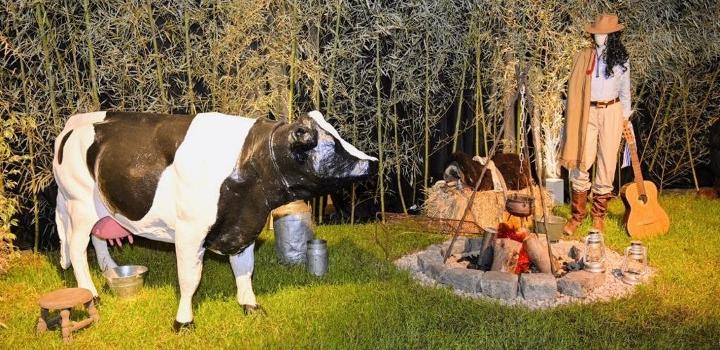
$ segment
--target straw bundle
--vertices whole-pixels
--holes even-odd
[[[460,220],[463,214],[473,190],[467,188],[459,191],[455,186],[449,186],[443,181],[439,181],[427,191],[427,199],[422,210],[426,216],[436,218],[442,218]],[[504,197],[502,192],[489,191],[479,191],[476,195],[474,199],[470,214],[465,220],[474,221],[479,227],[497,227],[501,220],[506,221],[509,215],[505,210],[505,206]],[[535,197],[535,216],[542,216],[542,203],[539,197]],[[546,190],[543,195],[546,204],[550,209],[552,206],[552,200],[550,195]],[[507,196],[515,193],[524,194],[528,194],[528,189],[517,191],[507,191]],[[540,193],[539,187],[534,186],[533,193]]]

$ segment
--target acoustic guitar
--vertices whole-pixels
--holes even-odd
[[[634,182],[627,184],[621,188],[621,195],[625,208],[624,224],[627,231],[632,238],[637,239],[645,239],[664,234],[669,230],[670,222],[669,218],[664,210],[659,204],[657,187],[653,182],[644,180],[642,174],[640,161],[638,156],[636,144],[634,136],[629,127],[625,126],[623,133],[631,153],[632,165],[634,173]]]

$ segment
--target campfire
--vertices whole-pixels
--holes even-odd
[[[424,210],[424,219],[408,218],[402,221],[418,222],[446,220],[456,221],[451,230],[437,230],[443,234],[451,234],[452,238],[445,243],[431,246],[425,250],[399,259],[396,264],[412,271],[414,276],[424,282],[450,286],[455,292],[499,299],[512,304],[524,304],[531,307],[549,307],[575,300],[604,300],[629,293],[637,275],[648,277],[646,253],[640,246],[632,251],[632,260],[623,265],[623,255],[605,249],[602,234],[598,231],[590,231],[584,242],[559,240],[554,233],[551,240],[536,231],[550,232],[550,203],[545,201],[547,194],[540,183],[535,190],[528,166],[514,171],[505,168],[507,174],[496,175],[500,186],[488,185],[480,192],[484,173],[492,162],[466,161],[459,160],[447,167],[444,181],[439,181],[430,189]],[[514,180],[526,178],[525,186],[518,186],[513,193],[502,183],[508,174]],[[467,223],[482,227],[482,238],[465,237]],[[533,219],[537,226],[531,231],[524,225]],[[628,277],[622,282],[622,270],[627,270]],[[638,266],[620,268],[631,263]],[[497,178],[493,175],[493,185]]]
[[[448,286],[460,295],[494,298],[509,304],[520,304],[535,308],[552,307],[571,302],[589,302],[609,299],[629,294],[633,289],[632,285],[622,281],[625,256],[607,249],[603,254],[605,269],[601,272],[593,272],[585,266],[586,259],[593,260],[593,243],[570,240],[561,240],[551,243],[552,261],[548,258],[546,238],[544,234],[537,234],[523,227],[516,217],[502,223],[495,229],[485,229],[486,233],[481,237],[459,237],[450,249],[450,240],[444,243],[432,245],[426,249],[401,258],[395,263],[400,267],[411,271],[414,277],[425,284]],[[641,262],[639,270],[643,270],[644,282],[652,273],[647,267],[644,251],[640,248],[637,260]],[[555,274],[549,272],[550,263],[554,264]],[[444,262],[444,256],[449,249],[449,258]]]
[[[520,221],[512,218],[499,224],[496,230],[486,229],[486,233],[481,241],[479,248],[452,254],[447,263],[454,266],[485,271],[492,271],[507,272],[519,275],[525,273],[552,273],[551,263],[555,264],[556,274],[563,274],[570,270],[577,270],[581,263],[577,256],[578,248],[574,250],[575,258],[568,256],[571,254],[565,254],[564,258],[553,258],[553,262],[548,255],[547,244],[545,235],[539,235],[531,232],[526,228],[521,226]]]
[[[485,236],[481,249],[475,252],[464,253],[459,256],[454,256],[459,264],[467,261],[467,268],[489,271],[495,271],[510,272],[518,275],[527,272],[550,272],[550,260],[547,253],[545,242],[540,242],[540,238],[525,228],[518,227],[516,223],[502,222],[495,232],[488,232]]]

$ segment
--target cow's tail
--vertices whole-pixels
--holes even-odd
[[[67,213],[65,209],[66,204],[66,200],[59,190],[58,194],[55,218],[57,231],[60,241],[60,264],[63,269],[67,269],[71,266],[70,255],[70,247],[68,234],[67,234],[69,223],[65,221],[69,220],[68,215],[64,215],[59,211],[63,210]]]

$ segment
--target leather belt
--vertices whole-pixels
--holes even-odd
[[[591,101],[590,104],[591,107],[600,108],[606,108],[611,105],[615,103],[620,101],[619,97],[616,98],[608,101]]]

